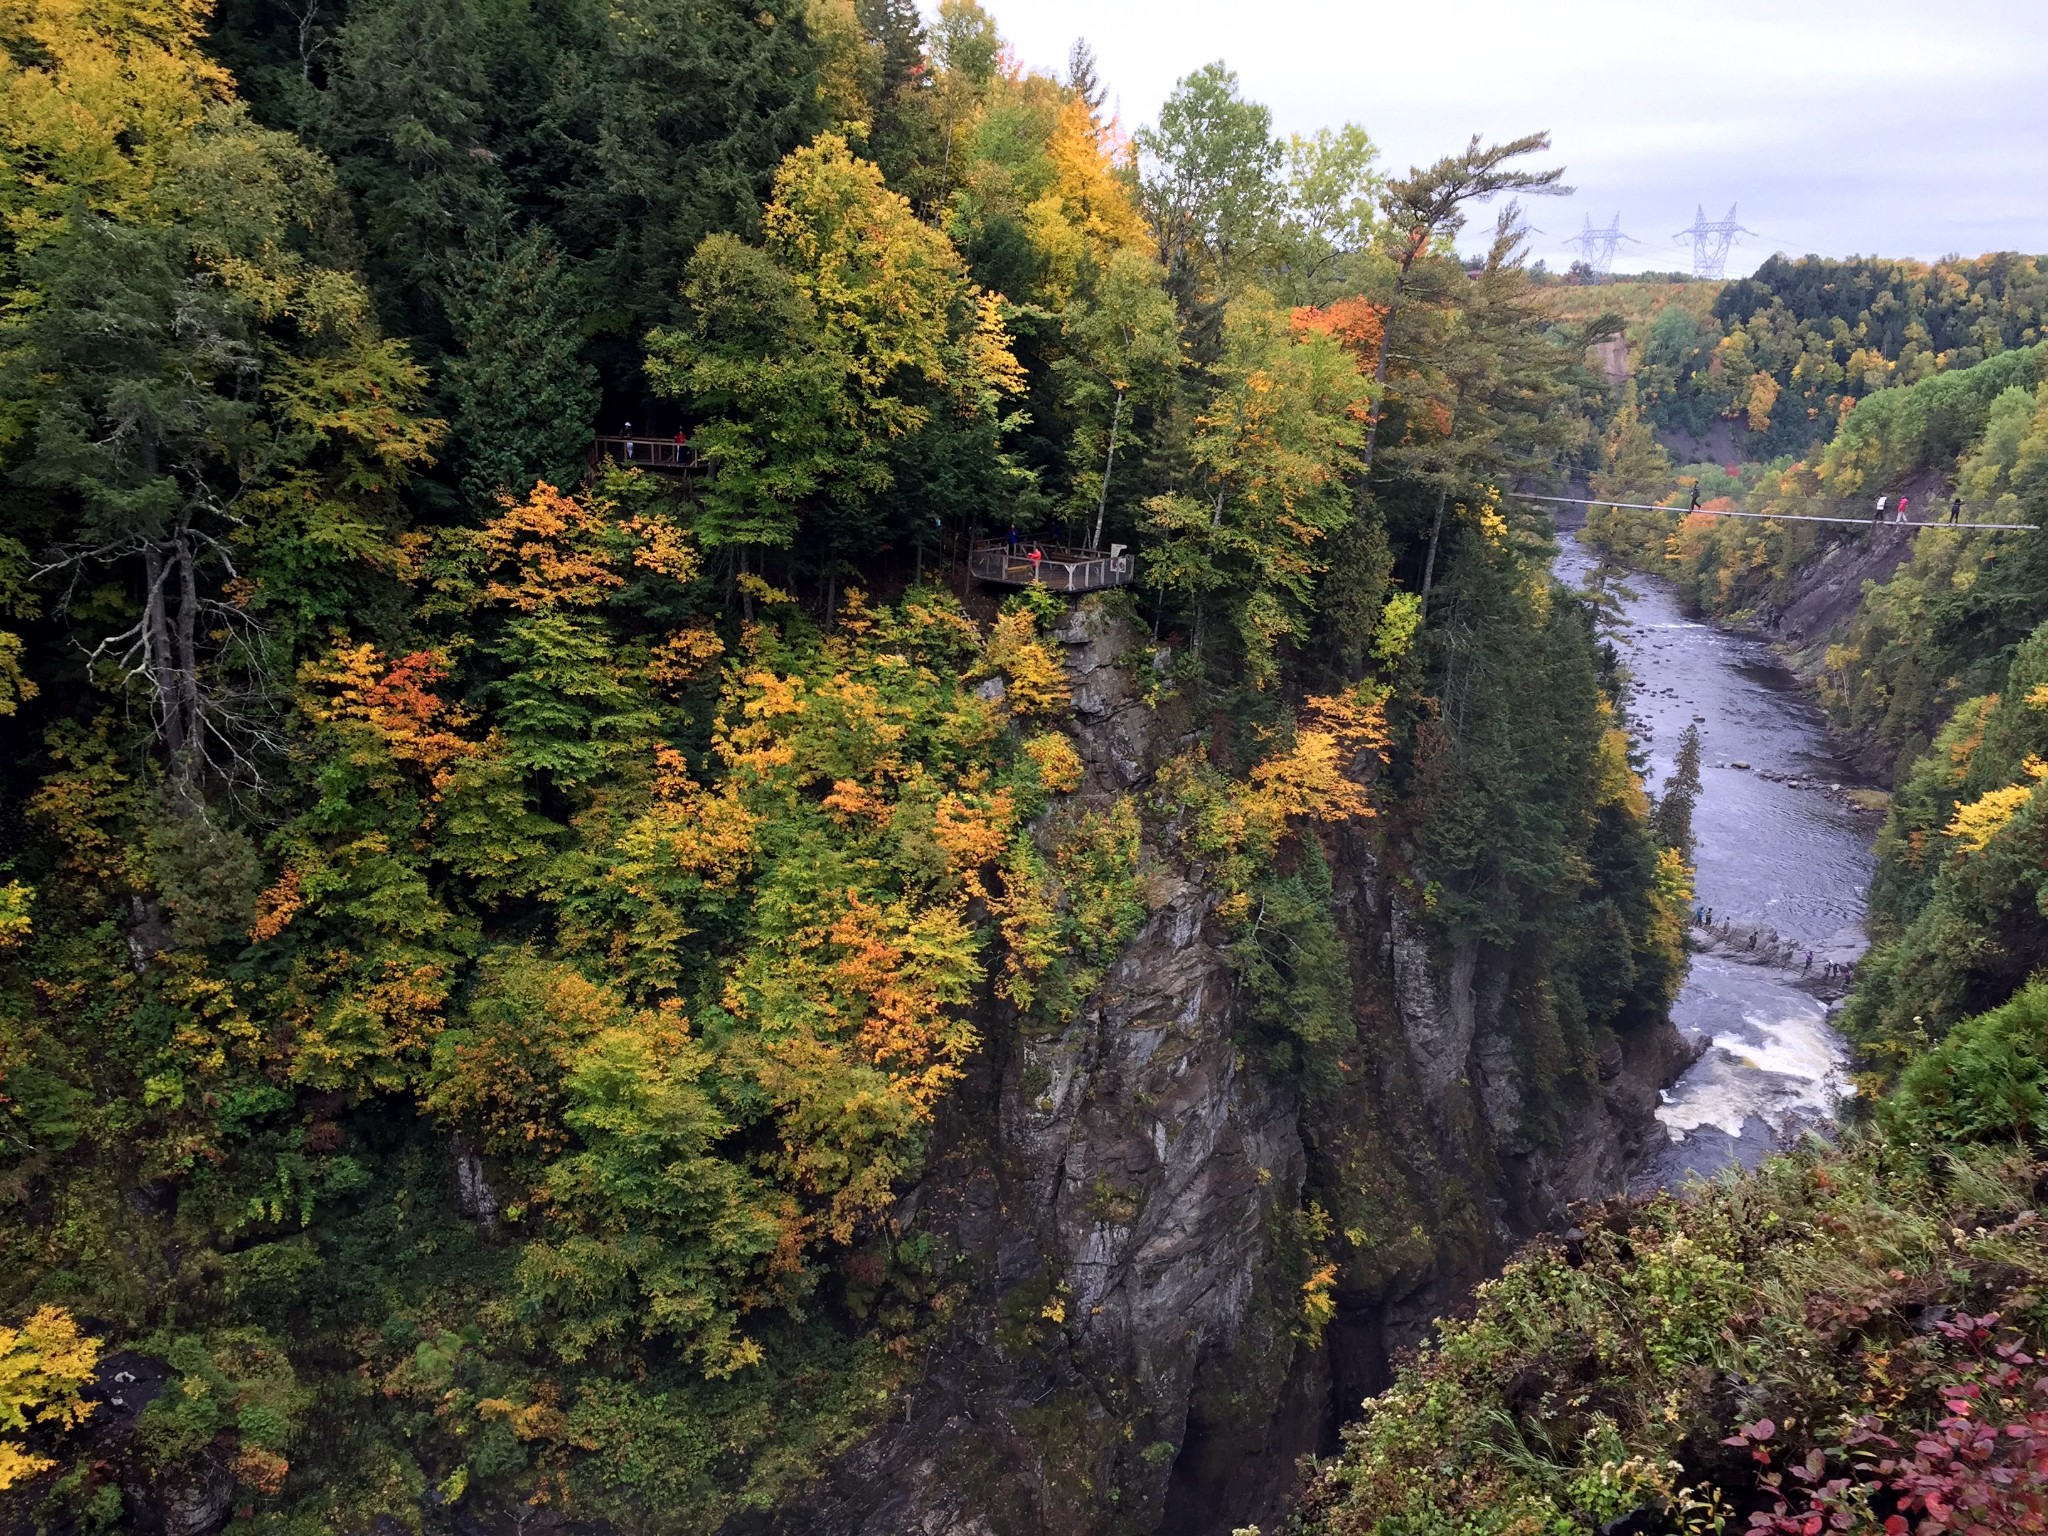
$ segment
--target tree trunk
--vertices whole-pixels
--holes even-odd
[[[1448,480],[1440,488],[1439,500],[1434,516],[1420,597],[1420,611],[1426,619],[1440,534],[1445,513],[1448,493]],[[1462,409],[1462,391],[1455,397],[1445,444],[1447,454],[1454,441],[1457,422]]]
[[[1433,521],[1420,594],[1420,614],[1426,619],[1441,529],[1446,508],[1448,489],[1447,484],[1440,488],[1439,500]]]
[[[1383,414],[1385,381],[1389,364],[1393,324],[1399,309],[1409,267],[1403,264],[1397,270],[1396,280],[1388,308],[1382,322],[1382,336],[1378,349],[1374,377],[1374,394],[1360,471],[1361,482],[1369,472],[1374,458],[1377,435]]]
[[[188,757],[182,776],[189,779],[197,776],[197,762],[189,760],[205,753],[205,725],[199,686],[196,636],[199,608],[194,555],[189,537],[181,531],[173,547],[180,589],[177,629],[177,667],[180,701],[184,714],[183,731]]]
[[[166,578],[162,547],[152,540],[143,547],[146,586],[144,623],[146,667],[157,696],[157,709],[160,716],[159,733],[172,764],[182,763],[186,744],[163,588]]]
[[[1124,399],[1124,389],[1118,388],[1116,395],[1102,487],[1089,548],[1100,549],[1111,475],[1120,425],[1121,410]]]

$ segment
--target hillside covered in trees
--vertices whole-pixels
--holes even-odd
[[[1317,1447],[1419,1313],[1616,1172],[1671,1061],[1687,882],[1683,828],[1649,814],[1586,608],[1548,578],[1546,531],[1498,488],[1592,464],[1604,385],[1580,366],[1590,334],[1531,305],[1514,200],[1556,184],[1540,134],[1394,175],[1356,126],[1282,140],[1221,64],[1183,79],[1154,124],[1112,122],[1085,46],[1058,77],[1019,68],[974,0],[947,0],[929,29],[905,0],[674,4],[42,0],[5,18],[0,331],[0,714],[0,1517],[10,1530],[319,1532],[890,1528],[942,1503],[1018,1530],[1188,1529],[1285,1503],[1294,1452]],[[1136,547],[1138,585],[1085,603],[975,587],[957,560],[971,538],[1007,528]],[[661,474],[591,452],[631,424],[640,440],[686,440],[693,471]],[[1482,204],[1497,222],[1484,260],[1452,245]]]
[[[1626,323],[1638,411],[1683,459],[1710,442],[1725,443],[1725,451],[1706,457],[1723,464],[1817,453],[1834,435],[1846,412],[1867,396],[1951,370],[1968,369],[1994,355],[2033,345],[2047,337],[2048,273],[2035,255],[2000,254],[1927,263],[1871,258],[1769,257],[1750,277],[1726,282],[1644,281],[1546,289],[1543,301],[1554,314],[1583,322],[1611,310]]]
[[[1375,1397],[1305,1494],[1301,1528],[1314,1532],[1724,1531],[1936,1533],[2034,1531],[2048,1519],[2040,1232],[2048,1045],[2042,969],[2048,949],[2048,542],[2048,379],[2026,284],[2034,259],[2003,256],[1936,265],[1773,261],[1715,298],[1716,316],[1755,334],[1794,318],[1810,337],[1790,377],[1840,389],[1817,406],[1823,432],[1778,436],[1777,404],[1751,418],[1745,462],[1674,463],[1667,375],[1643,334],[1705,332],[1694,303],[1638,304],[1634,376],[1615,397],[1594,494],[1673,507],[1667,514],[1594,506],[1587,536],[1613,560],[1670,580],[1687,609],[1772,636],[1815,689],[1840,739],[1891,789],[1870,896],[1870,949],[1840,1019],[1856,1052],[1859,1093],[1842,1134],[1713,1185],[1581,1209],[1570,1228],[1530,1246]],[[1845,343],[1888,314],[1883,368],[1830,376],[1821,328]],[[1853,509],[1863,526],[1795,520]]]

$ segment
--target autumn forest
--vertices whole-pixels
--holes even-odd
[[[1640,1508],[1684,1531],[1763,1496],[1654,1419],[1739,1430],[1707,1372],[1757,1217],[1661,1199],[1540,1284],[1523,1258],[1444,1354],[1401,1354],[1527,1241],[1615,1188],[1684,1052],[1669,1017],[1687,968],[1699,762],[1650,783],[1601,601],[1559,584],[1546,490],[1780,510],[1942,475],[2019,520],[2043,509],[2042,275],[2033,262],[1769,264],[1745,282],[1608,292],[1531,267],[1526,215],[1565,178],[1540,131],[1396,168],[1356,124],[1285,137],[1222,62],[1183,77],[1153,122],[1119,122],[1085,42],[1056,74],[1022,66],[976,0],[610,0],[19,0],[0,27],[0,1528],[25,1533],[997,1532],[1576,1531]],[[1759,1203],[1829,1176],[1916,1214],[1959,1199],[2000,1232],[2047,1128],[2041,991],[2048,574],[2011,534],[1935,547],[1928,533],[1816,665],[1825,705],[1896,772],[1862,990],[1848,1003],[1877,1139],[1771,1166]],[[1700,614],[1753,617],[1827,549],[1796,525],[1701,520],[1593,521],[1606,560],[1672,576]],[[1538,1338],[1532,1317],[1644,1305],[1661,1323],[1589,1321],[1617,1387],[1596,1406],[1543,1404],[1484,1364]],[[2020,1351],[2047,1265],[2028,1226],[1953,1296],[1906,1259],[1865,1269]],[[1130,550],[1135,577],[1081,597],[973,574],[970,551]],[[1968,1120],[1945,1051],[1996,1056],[2007,1092]],[[1883,1406],[1911,1418],[1934,1390],[1902,1364]],[[1425,1495],[1398,1470],[1439,1454],[1462,1470]],[[1934,1142],[2004,1148],[1942,1163]]]

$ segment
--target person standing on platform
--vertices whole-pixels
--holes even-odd
[[[623,432],[624,442],[624,456],[626,461],[632,461],[634,447],[632,423],[628,420],[624,424]]]

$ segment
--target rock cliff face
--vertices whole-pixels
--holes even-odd
[[[1755,615],[1755,631],[1771,642],[1801,681],[1812,687],[1823,678],[1829,646],[1842,638],[1856,616],[1868,587],[1888,582],[1911,556],[1919,528],[1883,523],[1872,530],[1830,531],[1819,554],[1795,571],[1783,606],[1766,606]],[[1896,765],[1896,747],[1884,747],[1873,735],[1848,732],[1830,726],[1830,734],[1842,754],[1873,783],[1889,785]],[[1923,506],[1938,505],[1945,490],[1938,481],[1923,481],[1915,499]]]
[[[1336,1425],[1383,1381],[1387,1358],[1568,1200],[1612,1193],[1683,1048],[1669,1027],[1602,1062],[1603,1090],[1572,1110],[1564,1136],[1540,1135],[1515,1044],[1518,1009],[1509,959],[1473,942],[1442,953],[1383,872],[1367,835],[1345,832],[1332,856],[1337,924],[1350,956],[1362,1070],[1325,1090],[1267,1078],[1239,1040],[1233,973],[1202,871],[1160,858],[1147,920],[1071,1023],[1058,1030],[992,1015],[976,1072],[935,1137],[927,1175],[896,1214],[902,1227],[934,1234],[968,1290],[907,1411],[829,1469],[809,1498],[761,1522],[761,1530],[941,1536],[1168,1531],[1193,1536],[1276,1520],[1292,1489],[1297,1457],[1332,1445]],[[1064,626],[1087,795],[1136,791],[1183,741],[1184,722],[1145,706],[1138,683],[1141,632],[1108,604],[1086,604]],[[1335,1278],[1336,1317],[1313,1343],[1300,1318],[1307,1249],[1301,1214],[1311,1199],[1341,1222],[1384,1223],[1363,1245],[1380,1258]]]

